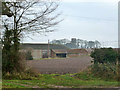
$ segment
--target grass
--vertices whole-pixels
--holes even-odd
[[[118,87],[118,86],[120,87],[117,81],[106,81],[99,78],[94,78],[93,76],[89,76],[85,74],[87,73],[82,73],[78,74],[66,74],[62,75],[56,74],[39,74],[39,77],[38,75],[37,80],[33,79],[34,80],[3,80],[2,84],[3,88],[79,88],[83,87],[81,88],[86,87],[90,88],[97,87]]]
[[[0,80],[0,90],[1,90],[2,86],[2,80]]]

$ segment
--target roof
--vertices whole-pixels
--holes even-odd
[[[21,43],[21,47],[22,49],[29,48],[37,49],[46,50],[48,49],[48,44],[44,43],[23,43],[22,45]],[[70,49],[66,47],[67,46],[56,44],[49,44],[49,49]]]
[[[68,50],[68,53],[72,53],[76,54],[83,53],[89,53],[84,49],[72,49]]]
[[[89,54],[95,49],[89,48],[87,49],[85,49]]]
[[[67,53],[67,50],[63,49],[53,49],[51,50],[55,53]]]

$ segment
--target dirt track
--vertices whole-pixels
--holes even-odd
[[[85,69],[85,68],[91,64],[91,60],[93,60],[89,57],[91,56],[83,56],[79,57],[70,58],[60,59],[55,59],[41,60],[35,60],[27,61],[27,66],[31,67],[31,68],[40,73],[58,73],[62,74],[67,73],[73,73],[80,72],[80,71]]]

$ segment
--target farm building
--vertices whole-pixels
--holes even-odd
[[[51,50],[64,50],[62,49],[66,50],[70,49],[66,47],[67,46],[56,44],[50,44],[36,43],[25,43],[21,44],[21,51],[27,52],[25,51],[30,50],[32,54],[33,58],[33,59],[37,59],[44,58],[49,57],[47,56],[51,57]],[[56,56],[60,56],[60,54],[56,54]]]
[[[68,57],[76,57],[82,55],[88,55],[88,54],[87,50],[83,49],[71,49],[69,50],[68,51]]]
[[[88,52],[89,56],[93,50],[94,52],[94,49],[90,48],[86,48],[88,49],[84,49]]]
[[[55,58],[54,57],[66,58],[67,56],[67,50],[65,49],[51,49],[51,57]]]
[[[37,59],[44,58],[53,57],[51,58],[59,57],[63,58],[70,57],[77,57],[81,55],[86,55],[90,53],[85,49],[70,49],[63,45],[57,44],[48,44],[44,43],[46,44],[42,43],[24,43],[22,44],[21,45],[21,51],[24,52],[30,51],[32,55],[33,59]]]

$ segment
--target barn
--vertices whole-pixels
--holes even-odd
[[[51,57],[53,58],[57,57],[62,58],[66,58],[67,56],[67,50],[65,49],[51,49]]]
[[[52,53],[55,51],[55,54],[56,52],[58,54],[55,55],[60,57],[60,53],[58,53],[56,51],[57,50],[62,51],[64,48],[64,50],[68,50],[70,48],[65,47],[67,46],[57,44],[53,44],[41,43],[25,43],[21,44],[21,50],[25,52],[28,50],[30,50],[32,54],[33,58],[33,59],[37,59],[51,57],[51,55],[54,55],[52,54],[51,54],[52,49],[54,51]],[[63,55],[64,57],[66,56],[64,55]]]
[[[75,57],[83,55],[88,55],[88,54],[87,50],[83,49],[72,49],[68,50],[68,55],[67,53],[68,57]]]

